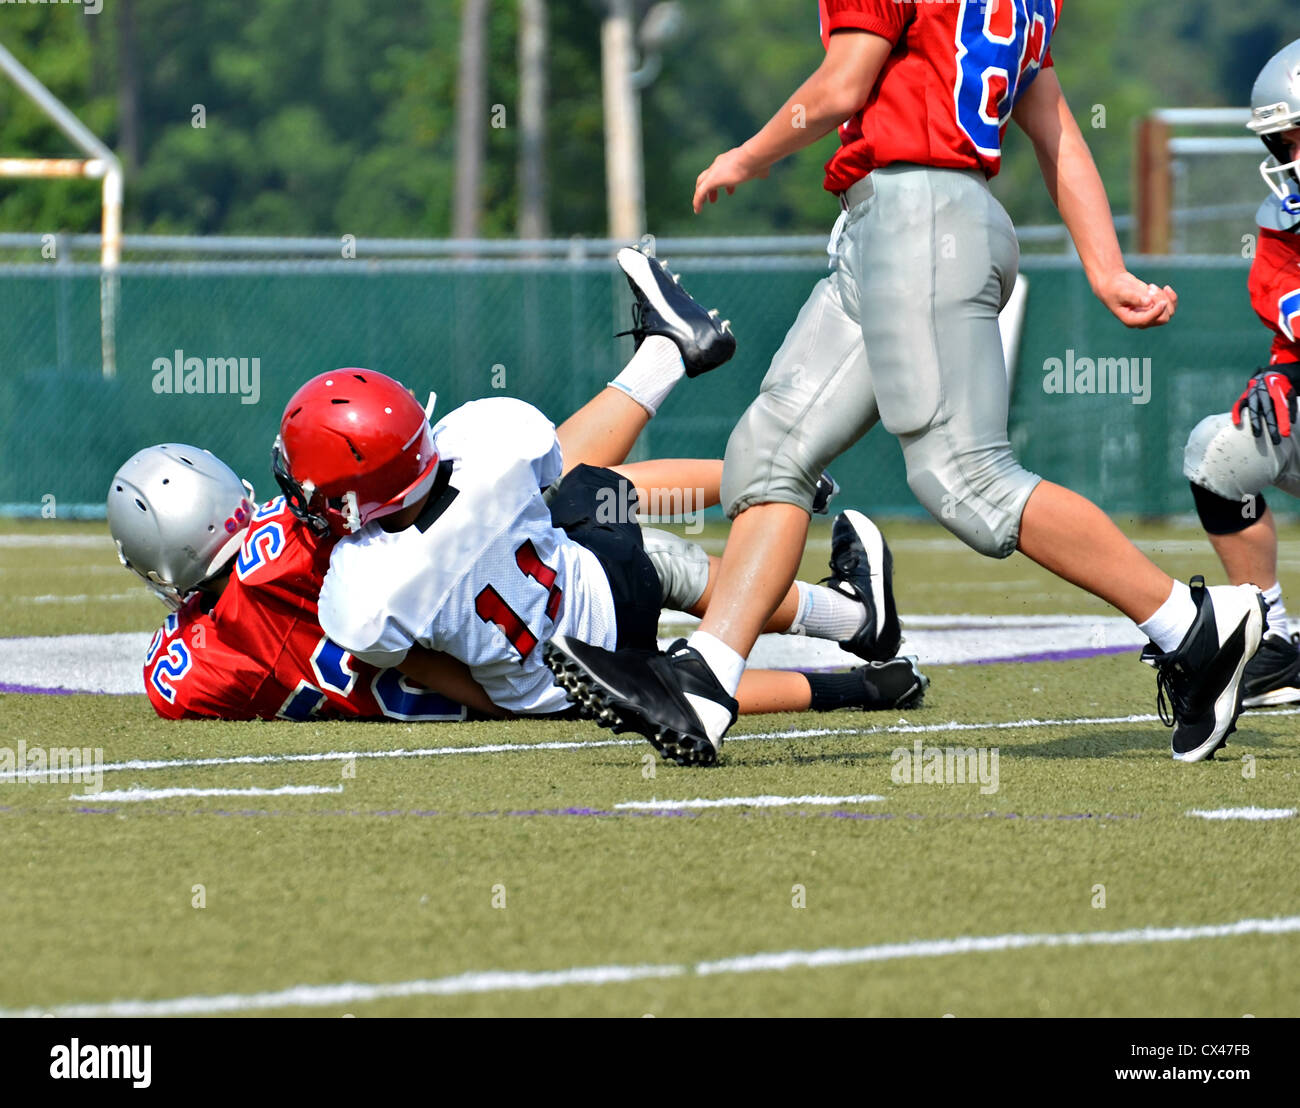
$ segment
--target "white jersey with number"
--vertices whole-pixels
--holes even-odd
[[[449,413],[432,431],[440,460],[454,465],[449,484],[456,493],[440,516],[397,533],[386,532],[376,521],[336,544],[320,595],[319,615],[322,628],[333,641],[362,660],[381,667],[399,666],[413,645],[444,652],[466,663],[495,705],[518,714],[540,714],[564,710],[568,703],[542,660],[541,643],[559,633],[612,650],[616,644],[616,616],[609,582],[597,557],[553,525],[540,491],[560,478],[562,455],[553,424],[536,408],[515,399],[497,398],[473,401]]]

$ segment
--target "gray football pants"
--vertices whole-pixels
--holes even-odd
[[[732,518],[752,505],[776,501],[810,509],[818,474],[880,420],[902,445],[910,489],[935,518],[975,550],[993,557],[1008,557],[1017,546],[1021,513],[1039,478],[1022,468],[1012,454],[1007,432],[1009,393],[997,316],[1014,286],[1020,253],[1012,224],[979,172],[897,165],[875,171],[849,193],[850,208],[835,248],[833,273],[816,285],[772,363],[759,394],[731,435],[725,458],[721,500]]]
[[[1206,417],[1192,431],[1185,447],[1184,474],[1191,481],[1226,499],[1245,502],[1272,485],[1294,496],[1300,496],[1300,443],[1297,439],[1298,430],[1274,445],[1266,433],[1260,437],[1255,437],[1248,417],[1243,415],[1241,426],[1234,425],[1229,412]]]

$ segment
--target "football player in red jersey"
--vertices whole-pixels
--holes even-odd
[[[1200,518],[1231,582],[1257,584],[1270,604],[1262,647],[1246,668],[1243,683],[1243,706],[1255,707],[1300,701],[1300,650],[1291,636],[1279,578],[1276,523],[1261,493],[1269,485],[1300,496],[1300,450],[1295,429],[1300,368],[1300,42],[1290,43],[1263,67],[1253,86],[1250,130],[1261,137],[1269,155],[1260,168],[1271,193],[1257,212],[1259,238],[1247,285],[1254,310],[1273,336],[1269,363],[1254,373],[1231,411],[1206,418],[1190,433],[1183,464]]]
[[[815,475],[879,421],[901,441],[910,488],[936,519],[974,549],[993,558],[1019,551],[1123,611],[1153,640],[1142,656],[1157,669],[1161,713],[1172,727],[1171,754],[1184,762],[1208,758],[1236,724],[1240,676],[1262,637],[1264,602],[1254,586],[1207,588],[1199,577],[1188,587],[1160,571],[1090,501],[1024,470],[1012,454],[1007,432],[1008,387],[997,319],[1017,276],[1018,248],[1014,227],[986,184],[999,169],[1004,129],[1013,119],[1028,136],[1094,293],[1126,327],[1158,327],[1173,318],[1175,291],[1148,284],[1126,270],[1102,181],[1057,80],[1051,52],[1062,0],[955,0],[943,4],[895,0],[821,0],[824,62],[755,136],[719,156],[696,180],[695,211],[767,172],[774,163],[838,129],[841,144],[826,166],[824,185],[844,209],[832,239],[834,273],[816,285],[727,447],[722,505],[734,520],[712,602],[699,631],[667,656],[624,656],[557,639],[549,657],[610,724],[638,731],[671,757],[686,763],[712,763],[735,713],[731,696],[764,620],[785,593],[800,558]]]
[[[415,646],[399,667],[368,666],[326,636],[319,625],[318,598],[334,544],[352,520],[419,497],[432,485],[439,463],[424,413],[405,390],[381,375],[353,369],[333,375],[367,377],[379,389],[382,411],[403,415],[391,447],[411,446],[409,472],[398,473],[403,451],[388,449],[391,460],[374,471],[375,484],[358,484],[325,505],[329,520],[305,510],[304,490],[289,475],[277,449],[276,470],[288,493],[254,510],[251,488],[208,452],[174,443],[146,449],[125,463],[111,485],[108,504],[110,526],[123,561],[176,609],[148,647],[145,689],[159,714],[169,718],[395,718],[405,720],[463,720],[466,706],[485,717],[502,715],[460,661]],[[654,412],[653,389],[662,397],[679,376],[717,355],[696,351],[680,331],[676,337],[690,362],[666,338],[653,345],[556,432],[569,473],[580,463],[606,464],[620,462]],[[842,675],[755,670],[741,693],[746,712],[908,707],[919,703],[928,681],[909,660],[890,657]],[[774,618],[772,628],[847,640],[846,646],[875,637],[864,625],[865,605],[850,585],[836,590],[800,583]],[[657,594],[697,613],[708,604],[710,560],[699,547],[662,532],[646,530]],[[694,490],[698,509],[717,502],[720,461],[671,460],[622,466],[619,471],[643,502],[656,503],[661,487]],[[876,536],[875,575],[867,564],[843,567],[849,579],[876,593],[870,604],[894,620],[884,541],[871,523],[860,517],[840,545],[851,551],[859,533]],[[351,448],[376,453],[385,451],[383,424],[360,427],[359,408]],[[651,281],[669,283],[661,264],[629,250],[620,263]],[[508,427],[493,425],[488,432],[508,436]],[[690,298],[678,288],[679,309]]]

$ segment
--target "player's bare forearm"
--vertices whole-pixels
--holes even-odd
[[[1032,142],[1045,183],[1073,241],[1094,294],[1128,327],[1150,327],[1168,322],[1176,309],[1177,297],[1171,288],[1147,285],[1127,271],[1106,192],[1090,149],[1070,111],[1054,69],[1043,70],[1017,105],[1012,117]]]
[[[417,647],[411,650],[404,661],[398,668],[403,674],[430,691],[446,696],[474,711],[495,718],[507,718],[510,714],[496,706],[473,677],[468,667],[462,662],[446,654]]]
[[[739,183],[766,175],[772,165],[824,137],[863,106],[869,98],[892,47],[888,40],[875,34],[857,31],[833,34],[823,62],[761,130],[743,144],[721,155],[698,177],[692,206],[698,214],[706,202],[715,202],[720,189],[732,194]]]
[[[611,467],[632,482],[636,488],[643,510],[647,511],[655,504],[683,504],[682,511],[691,511],[714,506],[720,502],[720,487],[723,463],[718,459],[661,459]]]
[[[1055,73],[1049,69],[1042,72],[1017,106],[1013,117],[1033,143],[1045,183],[1075,244],[1086,273],[1095,288],[1108,277],[1126,269],[1114,226],[1110,205],[1093,157],[1069,108]]]

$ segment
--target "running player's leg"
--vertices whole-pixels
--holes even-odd
[[[710,605],[699,631],[690,639],[726,687],[738,681],[745,655],[788,594],[802,557],[817,479],[828,463],[856,442],[876,421],[876,408],[860,330],[845,310],[838,273],[818,282],[777,354],[759,393],[730,437],[723,472],[722,504],[734,519]]]
[[[1007,557],[1017,549],[1064,578],[1105,599],[1139,623],[1150,618],[1170,595],[1175,583],[1141,554],[1104,514],[1084,498],[1024,470],[1012,455],[1007,429],[1009,393],[997,317],[1014,281],[1019,255],[1011,222],[975,174],[909,168],[872,174],[877,194],[865,203],[863,220],[848,231],[851,263],[860,281],[862,327],[872,361],[882,421],[902,441],[910,488],[935,517],[973,548],[991,557]]]

